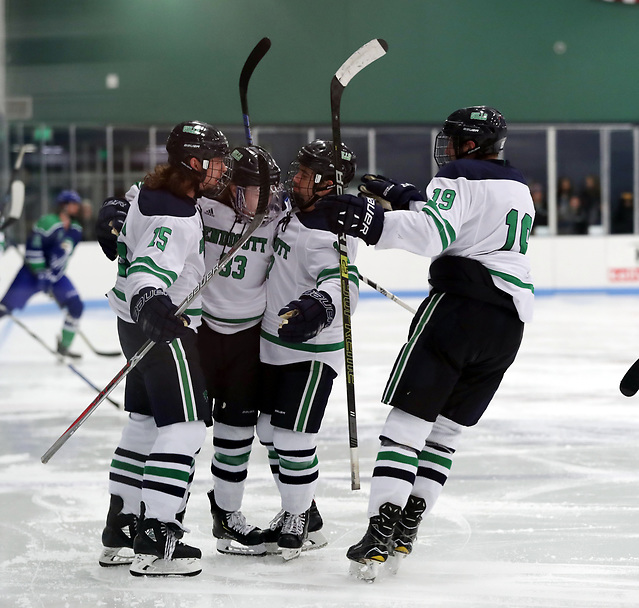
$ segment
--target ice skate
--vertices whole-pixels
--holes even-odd
[[[137,516],[133,514],[122,514],[123,502],[122,497],[115,495],[111,495],[110,507],[107,516],[106,525],[102,533],[103,550],[98,563],[104,567],[108,567],[131,564],[134,558],[133,545],[133,539],[136,533]]]
[[[184,532],[177,524],[160,522],[156,519],[145,519],[139,522],[138,531],[133,543],[135,556],[130,568],[130,573],[134,576],[195,576],[201,572],[201,550],[185,544],[179,541]]]
[[[82,355],[78,353],[73,352],[69,350],[69,347],[63,345],[61,340],[59,338],[57,345],[56,351],[60,359],[64,359],[65,357],[73,359],[80,359]]]
[[[286,562],[299,556],[307,538],[308,533],[309,515],[309,510],[301,514],[293,514],[289,512],[285,512],[282,519],[282,527],[277,542],[282,557]]]
[[[391,574],[396,574],[403,560],[412,552],[413,546],[423,514],[426,509],[426,503],[424,499],[411,495],[408,500],[400,519],[395,528],[393,539],[393,553],[389,556],[386,568]]]
[[[252,555],[261,556],[266,555],[266,547],[264,543],[262,530],[254,526],[247,524],[245,516],[239,511],[226,511],[220,508],[215,501],[213,489],[208,493],[213,519],[213,535],[217,539],[217,551],[221,553],[240,555]]]
[[[386,561],[393,550],[393,537],[396,525],[402,514],[400,507],[388,502],[380,506],[379,514],[370,518],[368,528],[363,538],[356,544],[350,547],[347,552],[347,558],[352,561],[350,568],[350,573],[358,578],[372,583],[377,576],[381,565]]]
[[[318,549],[326,545],[328,542],[325,536],[321,531],[323,524],[323,520],[314,499],[308,513],[308,530],[306,539],[301,549],[302,552],[310,550]],[[270,523],[268,528],[263,531],[266,548],[268,554],[279,554],[281,551],[277,544],[278,539],[282,529],[283,522],[285,511],[281,510]]]

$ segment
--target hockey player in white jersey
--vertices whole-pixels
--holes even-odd
[[[315,202],[334,188],[335,174],[331,141],[315,140],[302,147],[289,171],[288,189],[293,209],[280,223],[274,246],[273,264],[267,278],[267,306],[262,323],[260,356],[265,365],[262,413],[258,421],[258,433],[262,443],[273,445],[271,465],[276,473],[282,509],[265,532],[265,542],[276,544],[285,560],[297,557],[306,543],[314,507],[314,496],[319,474],[319,466],[316,452],[317,438],[334,379],[344,362],[339,261],[336,238],[326,230],[324,215],[314,212]],[[354,310],[358,297],[358,275],[354,263],[358,241],[349,237],[348,242],[351,305]],[[354,177],[356,164],[355,155],[343,145],[345,185]]]
[[[208,396],[213,412],[213,455],[211,465],[214,487],[208,492],[213,520],[213,530],[219,552],[258,555],[266,554],[262,530],[247,523],[241,507],[262,394],[261,365],[259,357],[260,325],[266,305],[266,273],[272,259],[274,238],[278,219],[283,212],[286,200],[285,193],[280,183],[280,169],[270,154],[259,146],[236,147],[230,154],[230,180],[227,187],[216,200],[205,198],[199,199],[203,214],[205,242],[205,257],[207,269],[212,268],[236,241],[253,218],[259,197],[260,185],[258,157],[262,156],[268,163],[270,195],[268,211],[263,222],[231,262],[202,290],[203,323],[198,332],[198,346],[205,376]]]
[[[381,443],[372,476],[368,528],[362,539],[347,550],[353,574],[373,581],[381,564],[391,557],[390,568],[395,571],[401,558],[411,553],[420,521],[433,507],[447,479],[463,429],[477,423],[496,392],[504,374],[515,358],[522,340],[524,323],[531,320],[534,291],[526,252],[534,218],[534,206],[523,175],[500,157],[507,137],[506,121],[497,110],[482,105],[460,109],[449,115],[436,139],[434,154],[440,170],[427,186],[425,198],[415,186],[378,176],[364,176],[360,189],[366,196],[329,196],[318,204],[335,231],[359,237],[379,249],[400,248],[432,259],[429,274],[431,291],[414,316],[407,341],[399,353],[381,400],[392,407],[381,433]],[[370,195],[391,205],[392,210],[385,213]]]
[[[198,354],[195,330],[201,321],[201,299],[197,296],[182,316],[174,316],[178,306],[198,285],[205,271],[203,228],[196,197],[205,194],[213,197],[223,188],[226,171],[227,140],[220,131],[205,123],[190,121],[175,126],[167,140],[168,164],[159,165],[147,176],[125,215],[117,241],[118,275],[115,287],[108,293],[109,303],[118,316],[118,332],[124,355],[130,359],[148,339],[157,343],[126,377],[125,406],[129,419],[111,463],[109,481],[111,503],[102,537],[104,550],[99,561],[103,567],[130,563],[130,573],[139,576],[183,575],[190,576],[200,573],[201,550],[179,542],[186,530],[182,522],[194,473],[195,455],[204,441],[210,416]]]

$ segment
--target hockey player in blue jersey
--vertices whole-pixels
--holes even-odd
[[[66,313],[61,334],[58,339],[57,348],[58,353],[64,356],[79,356],[69,352],[69,348],[74,338],[83,310],[83,304],[76,289],[71,281],[65,274],[69,259],[76,246],[82,239],[82,226],[76,219],[81,209],[82,200],[75,190],[62,190],[56,198],[56,211],[43,216],[37,221],[27,239],[24,264],[16,276],[1,302],[0,316],[17,309],[22,309],[33,295],[40,292],[51,295],[57,303]]]

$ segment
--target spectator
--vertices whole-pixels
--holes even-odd
[[[531,195],[534,205],[536,214],[533,229],[533,234],[537,232],[537,228],[542,227],[548,227],[548,211],[544,187],[538,182],[533,182],[530,188]]]
[[[580,194],[584,209],[587,215],[589,225],[601,225],[601,191],[599,178],[595,175],[589,174],[584,179],[584,185]]]
[[[632,192],[622,192],[616,206],[613,210],[611,221],[611,234],[630,234],[634,232],[634,201]]]

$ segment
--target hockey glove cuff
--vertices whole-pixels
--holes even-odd
[[[400,183],[396,181],[380,175],[365,174],[360,180],[364,183],[359,186],[359,191],[364,194],[376,198],[386,209],[397,210],[408,210],[410,201],[424,201],[426,200],[419,190],[412,184],[408,183]],[[385,202],[389,203],[389,206],[383,204]]]
[[[108,198],[103,203],[98,214],[95,229],[97,239],[104,253],[110,260],[114,260],[117,256],[117,237],[121,230],[126,219],[130,204],[126,199],[115,198]]]
[[[278,331],[279,336],[284,342],[301,343],[314,337],[333,322],[335,315],[335,307],[329,294],[315,289],[311,289],[303,293],[298,300],[293,301],[279,311],[279,316],[283,318]]]
[[[178,307],[173,304],[170,298],[163,290],[147,286],[132,298],[130,309],[131,317],[148,339],[155,342],[170,342],[177,338],[182,338],[187,336],[190,319],[185,315],[175,316]]]
[[[337,234],[345,234],[360,238],[365,241],[367,245],[374,245],[379,241],[383,229],[384,215],[384,210],[373,198],[344,194],[340,195],[330,195],[322,198],[315,204],[315,208],[324,214],[330,230]]]

